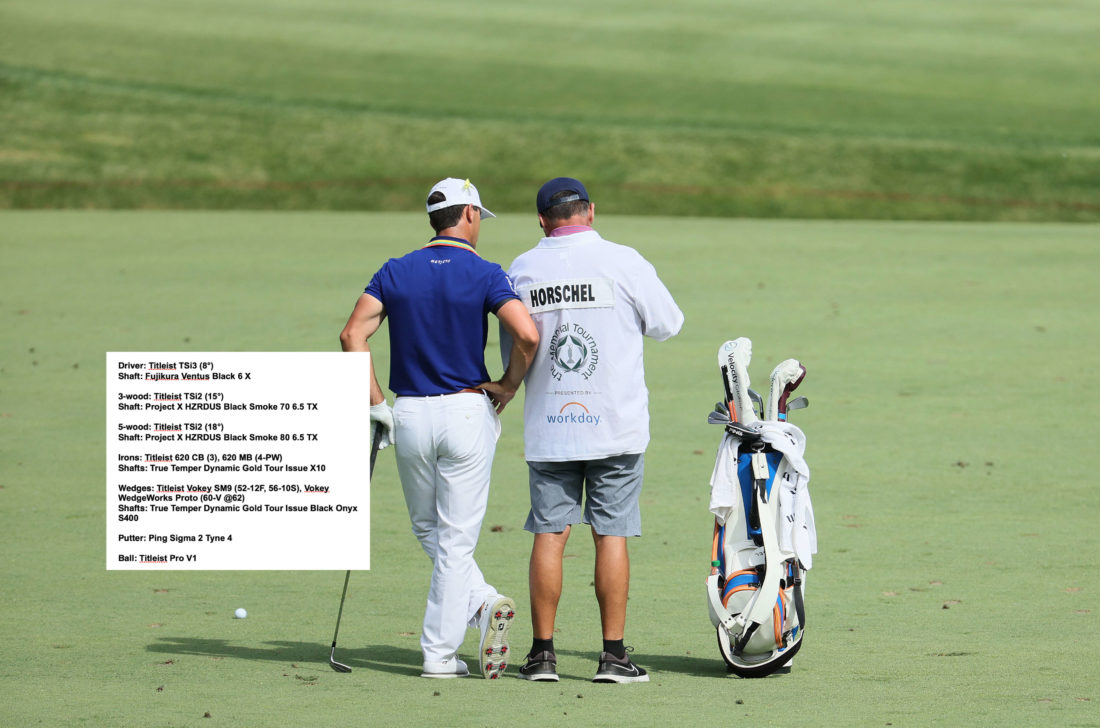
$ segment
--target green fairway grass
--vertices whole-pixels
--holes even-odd
[[[642,507],[644,536],[631,542],[633,575],[626,641],[653,678],[648,685],[593,685],[600,634],[588,530],[579,527],[567,550],[565,589],[556,636],[562,682],[534,685],[517,679],[422,681],[417,640],[430,569],[409,528],[391,452],[381,452],[372,489],[372,571],[353,573],[336,655],[355,671],[338,675],[326,663],[343,580],[342,572],[117,572],[104,569],[105,352],[113,351],[331,351],[355,299],[380,263],[425,241],[429,232],[422,213],[6,212],[0,214],[0,530],[3,540],[0,640],[0,726],[95,726],[861,725],[1098,725],[1098,504],[1092,454],[1098,434],[1097,226],[1081,225],[769,221],[599,215],[596,226],[609,239],[635,246],[654,264],[686,314],[681,335],[646,347],[652,430]],[[726,675],[707,615],[703,585],[710,557],[709,477],[721,430],[704,422],[723,389],[713,360],[719,344],[738,335],[754,340],[751,379],[761,389],[775,362],[797,356],[809,370],[801,389],[812,405],[791,418],[805,430],[820,549],[808,578],[806,640],[790,674],[750,681]],[[519,614],[512,636],[514,661],[529,647],[525,470],[520,399],[506,409],[478,560],[489,581],[518,600]],[[537,231],[527,215],[504,215],[482,227],[481,254],[504,264],[535,242]],[[472,631],[460,655],[476,662]],[[302,540],[300,549],[319,552],[326,544]]]
[[[0,207],[406,210],[422,202],[423,191],[442,176],[470,176],[501,211],[529,211],[536,185],[558,173],[581,177],[617,213],[760,217],[1100,221],[1100,91],[1094,70],[1100,66],[1100,13],[1094,0],[869,3],[843,0],[785,3],[701,0],[592,3],[568,0],[548,6],[492,0],[470,5],[441,2],[182,0],[176,2],[13,0],[0,4]]]

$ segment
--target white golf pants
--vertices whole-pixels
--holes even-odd
[[[396,460],[413,532],[433,564],[420,644],[426,662],[437,662],[454,658],[465,636],[466,627],[477,627],[476,613],[484,601],[497,593],[487,584],[473,557],[487,505],[492,463],[501,423],[487,396],[477,393],[459,393],[441,396],[396,398],[394,407]]]

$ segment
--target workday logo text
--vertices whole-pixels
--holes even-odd
[[[598,426],[601,419],[601,415],[591,413],[586,406],[579,402],[567,402],[562,407],[557,414],[546,414],[548,424],[573,425],[587,425]]]

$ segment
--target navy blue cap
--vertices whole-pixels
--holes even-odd
[[[546,182],[538,191],[536,203],[538,212],[542,213],[553,206],[579,200],[589,202],[588,194],[583,184],[578,180],[566,177],[559,177]],[[551,202],[551,198],[556,194],[563,191],[573,192],[573,195],[567,195]]]

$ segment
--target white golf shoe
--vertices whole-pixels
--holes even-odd
[[[469,671],[466,663],[455,657],[442,661],[424,661],[421,677],[442,679],[464,677],[469,675]]]
[[[483,676],[488,679],[495,679],[504,673],[507,666],[509,646],[507,636],[515,616],[515,602],[510,598],[499,594],[485,601],[482,607],[479,622],[480,635],[479,652],[480,668]]]

